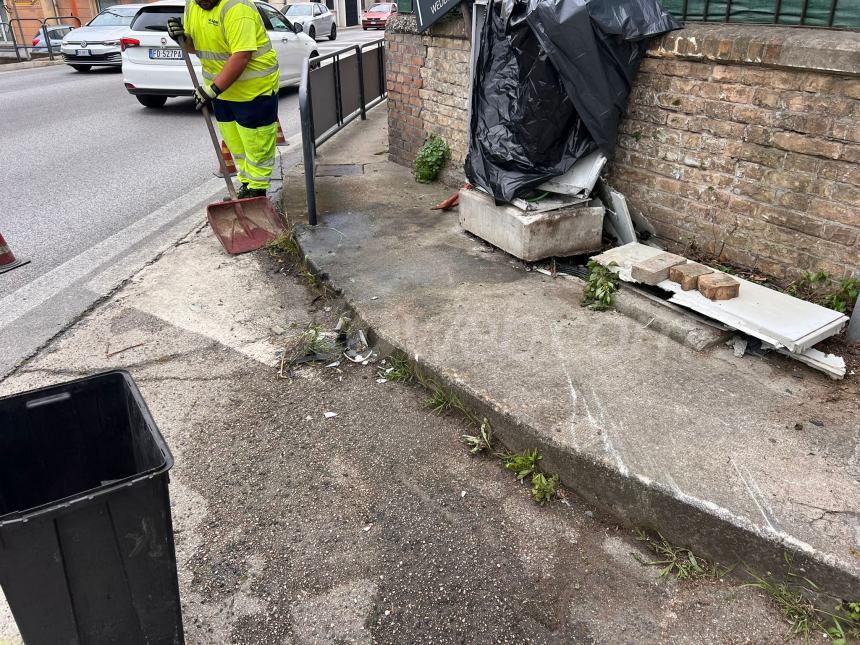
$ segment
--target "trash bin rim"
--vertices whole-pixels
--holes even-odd
[[[174,466],[174,458],[155,421],[136,383],[128,371],[120,369],[96,373],[77,379],[0,397],[0,402],[26,394],[34,395],[86,381],[115,376],[119,376],[124,380],[136,402],[162,456],[163,461],[160,465],[101,486],[83,491],[27,509],[13,512],[0,516],[0,529],[13,525],[68,511],[81,504],[95,502],[100,498],[122,489],[130,487],[139,482],[165,474]]]

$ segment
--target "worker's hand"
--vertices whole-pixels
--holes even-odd
[[[204,107],[209,107],[213,99],[219,95],[221,91],[216,85],[212,84],[210,85],[204,85],[196,88],[193,95],[195,102],[195,107],[198,111]]]
[[[170,37],[177,42],[180,42],[185,36],[185,32],[180,18],[174,17],[167,20],[167,30]]]

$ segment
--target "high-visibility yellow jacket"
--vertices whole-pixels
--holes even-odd
[[[224,0],[210,10],[204,10],[193,0],[187,0],[183,21],[185,30],[192,40],[203,69],[203,77],[211,83],[223,68],[230,55],[237,52],[249,51],[253,52],[250,62],[239,78],[218,97],[230,101],[248,101],[260,95],[275,93],[278,88],[278,65],[276,53],[267,34],[258,11],[251,0]]]

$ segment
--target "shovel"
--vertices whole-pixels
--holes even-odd
[[[286,230],[280,215],[274,209],[267,196],[239,199],[224,160],[208,107],[204,106],[202,110],[229,194],[229,200],[208,204],[207,213],[209,224],[225,250],[228,254],[238,254],[257,250]],[[192,80],[194,87],[198,87],[198,80],[186,46],[186,42],[183,37],[179,42],[185,63]]]

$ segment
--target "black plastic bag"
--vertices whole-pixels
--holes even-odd
[[[682,27],[654,0],[530,0],[525,2],[490,0],[475,73],[472,97],[469,150],[465,167],[468,180],[490,191],[497,200],[509,201],[548,179],[566,173],[578,159],[598,148],[609,157],[613,152],[618,124],[649,37]]]

